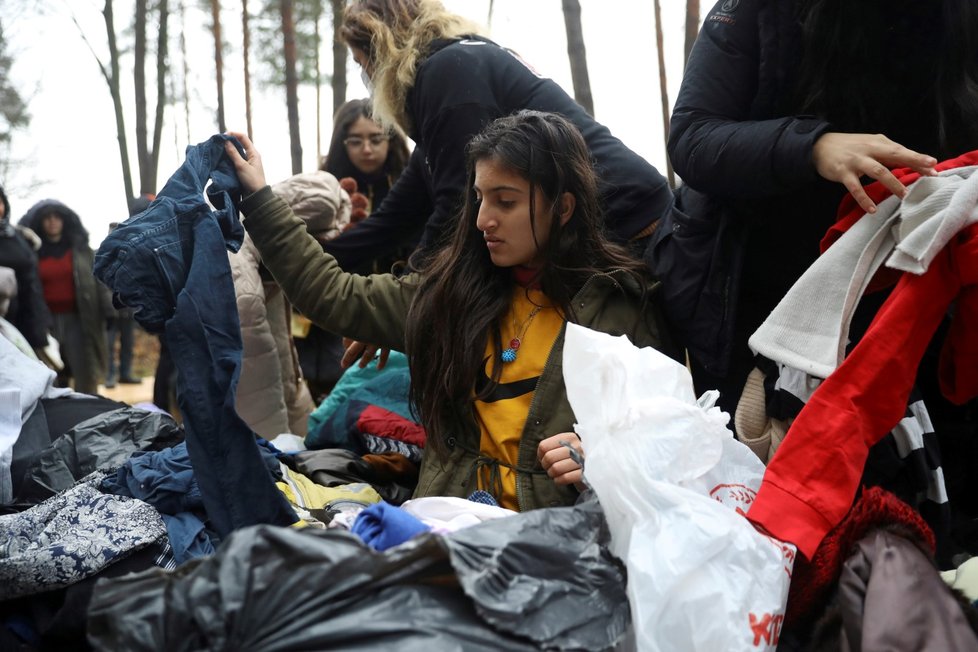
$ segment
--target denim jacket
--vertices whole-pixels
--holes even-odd
[[[237,175],[229,158],[225,155],[224,144],[230,137],[215,134],[206,142],[187,148],[185,162],[167,182],[148,208],[125,221],[105,238],[95,257],[94,274],[107,286],[113,289],[113,302],[116,308],[127,306],[134,308],[136,320],[149,332],[159,333],[176,308],[176,298],[186,282],[192,257],[193,229],[199,219],[209,216],[218,224],[228,249],[237,252],[245,236],[236,209],[241,197]],[[207,200],[217,209],[212,209],[203,199],[207,178],[213,181],[206,191]]]

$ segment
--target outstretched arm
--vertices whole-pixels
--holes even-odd
[[[331,332],[402,351],[406,313],[413,295],[416,279],[399,279],[387,274],[363,276],[343,272],[333,257],[322,251],[322,247],[306,230],[304,222],[293,214],[289,206],[266,185],[260,155],[248,137],[239,133],[232,133],[241,143],[245,153],[244,158],[228,143],[227,152],[236,168],[241,186],[248,194],[242,203],[246,227],[261,255],[264,263],[293,304],[316,324]]]

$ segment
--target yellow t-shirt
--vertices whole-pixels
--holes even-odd
[[[492,396],[474,402],[481,430],[480,450],[482,454],[512,466],[517,464],[521,436],[535,392],[537,382],[564,321],[542,292],[516,286],[510,311],[502,320],[501,331],[503,348],[509,347],[510,340],[522,331],[521,343],[513,362],[503,362],[500,381]],[[500,463],[499,468],[502,491],[496,498],[502,507],[517,510],[516,485],[516,472]],[[485,354],[484,375],[477,387],[489,382],[493,361],[499,359],[502,352],[495,349],[492,342],[488,340]],[[479,475],[479,488],[497,494],[497,488],[489,485],[489,471],[484,469]],[[543,307],[527,322],[528,317],[539,306]]]

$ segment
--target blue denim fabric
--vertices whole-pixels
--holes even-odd
[[[237,204],[240,200],[240,187],[233,165],[224,150],[224,142],[233,139],[216,134],[203,143],[186,148],[186,161],[171,177],[147,209],[129,218],[106,237],[96,254],[94,265],[94,275],[113,291],[113,299],[117,309],[126,306],[134,308],[134,318],[150,333],[162,332],[166,321],[173,316],[179,294],[186,284],[195,249],[194,231],[198,221],[206,219],[218,227],[229,250],[237,252],[243,240],[244,230],[238,218]],[[204,200],[205,185],[209,178],[213,181],[206,190],[207,198],[217,210],[213,210]]]
[[[215,135],[205,142],[187,149],[186,160],[147,209],[125,221],[104,240],[96,256],[94,275],[113,290],[116,303],[134,308],[134,317],[150,332],[162,331],[177,370],[177,400],[183,416],[187,448],[210,524],[222,539],[236,528],[257,524],[289,525],[299,519],[272,481],[256,443],[256,435],[235,411],[235,392],[241,365],[242,341],[227,250],[238,251],[244,232],[238,219],[239,185],[232,163],[224,151],[225,136]],[[206,193],[215,210],[203,200],[207,178],[213,180]]]
[[[115,475],[110,474],[102,481],[101,488],[108,493],[137,498],[154,506],[163,514],[174,514],[203,508],[202,497],[194,473],[186,444],[185,442],[160,451],[137,451],[116,471]]]
[[[208,535],[201,517],[203,509],[202,497],[194,475],[190,459],[185,442],[161,451],[139,451],[133,454],[114,475],[108,475],[101,483],[100,487],[102,491],[116,495],[137,498],[153,506],[160,512],[165,524],[175,561],[179,564],[190,559],[214,554],[215,546]]]

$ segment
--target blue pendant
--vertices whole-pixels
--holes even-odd
[[[501,357],[502,361],[507,363],[515,361],[517,356],[516,350],[512,348],[507,348],[502,352]]]

